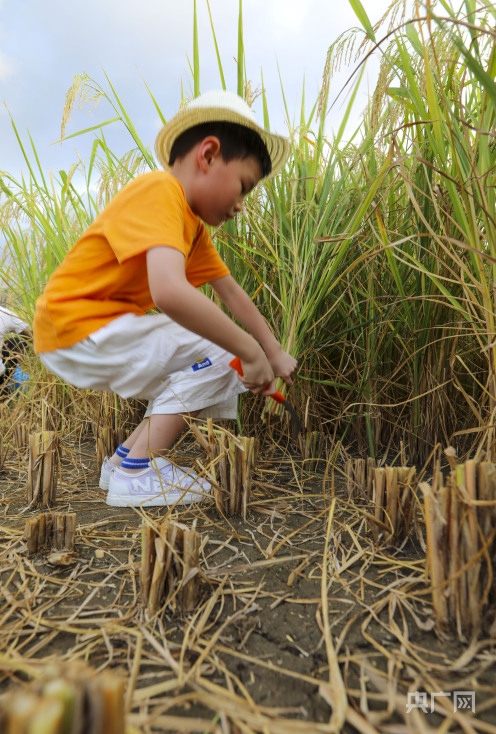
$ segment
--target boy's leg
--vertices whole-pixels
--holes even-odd
[[[125,447],[130,449],[128,456],[138,458],[163,454],[169,450],[176,440],[187,427],[187,419],[196,417],[200,411],[195,411],[189,414],[153,414],[142,422],[145,424],[139,432],[135,432],[130,437],[129,442],[124,442]]]
[[[143,420],[130,435],[116,450],[110,458],[105,458],[101,468],[99,483],[100,488],[106,491],[109,487],[111,473],[117,467],[122,467],[123,460],[128,459],[128,465],[131,459],[139,459],[141,465],[137,467],[128,466],[123,469],[129,473],[137,473],[142,469],[145,461],[157,456],[164,456],[188,425],[187,419],[196,417],[200,411],[194,411],[188,414],[153,414]]]
[[[216,345],[184,329],[163,314],[140,316],[128,314],[117,319],[73,346],[41,354],[40,359],[51,372],[79,387],[114,392],[124,398],[133,397],[150,401],[145,418],[154,416],[152,424],[146,419],[118,450],[121,466],[113,465],[107,458],[102,468],[99,487],[110,490],[106,502],[116,506],[168,504],[178,501],[191,502],[208,493],[210,486],[207,480],[191,471],[176,467],[160,455],[150,464],[151,452],[166,451],[185,427],[184,415],[216,418],[236,418],[236,397],[245,390],[230,364],[233,356]]]
[[[187,419],[196,417],[200,411],[195,411],[189,414],[154,414],[144,419],[122,444],[120,448],[124,448],[129,459],[134,458],[143,459],[159,455],[164,455],[171,447],[187,426]],[[121,450],[120,455],[116,452],[110,459],[111,463],[119,467],[123,459]]]
[[[110,473],[106,503],[113,506],[142,505],[161,505],[190,504],[196,502],[209,493],[210,489],[209,481],[192,470],[179,467],[167,460],[165,456],[175,441],[187,426],[187,418],[196,417],[200,411],[194,411],[188,414],[152,414],[143,421],[120,447],[120,453],[117,457],[121,462],[120,466],[115,466]]]

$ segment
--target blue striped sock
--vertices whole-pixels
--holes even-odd
[[[116,448],[115,452],[119,457],[124,458],[129,454],[130,449],[124,447],[122,443]]]
[[[121,466],[122,469],[144,469],[150,467],[150,462],[148,458],[131,458],[127,457],[123,459]]]

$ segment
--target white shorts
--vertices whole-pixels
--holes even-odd
[[[133,397],[150,401],[145,416],[153,414],[174,414],[202,410],[200,416],[218,419],[236,418],[237,396],[246,390],[229,364],[234,356],[217,345],[189,331],[163,314],[143,315],[127,314],[116,319],[73,346],[39,354],[40,359],[49,370],[67,382],[77,387],[114,392],[123,398]]]

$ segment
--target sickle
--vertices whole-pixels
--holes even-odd
[[[301,430],[301,424],[294,408],[280,392],[276,391],[268,396],[274,400],[284,408],[289,414],[291,418],[292,438],[296,439]],[[243,372],[241,362],[239,358],[235,357],[229,364],[239,375],[243,376]]]

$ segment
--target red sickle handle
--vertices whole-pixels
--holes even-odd
[[[235,357],[229,364],[231,368],[232,368],[241,376],[243,376],[243,372],[242,368],[241,361],[238,357]],[[277,391],[269,396],[277,402],[281,404],[285,402],[286,398],[278,391]]]

